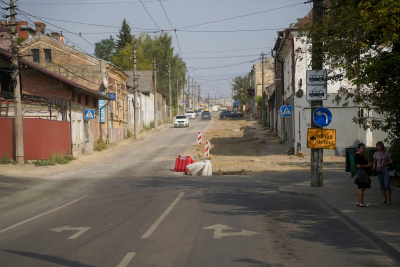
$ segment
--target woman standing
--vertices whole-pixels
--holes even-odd
[[[357,169],[362,168],[370,168],[373,164],[367,160],[364,155],[365,149],[365,144],[361,143],[359,144],[358,145],[358,150],[355,155],[354,157],[354,161],[357,168]],[[357,206],[362,207],[370,207],[370,205],[364,203],[363,199],[365,190],[366,188],[370,188],[370,181],[369,183],[363,184],[358,184],[358,199]]]
[[[381,203],[384,204],[391,204],[391,179],[389,175],[388,169],[388,165],[393,163],[391,153],[384,148],[383,142],[380,141],[376,143],[376,147],[378,151],[375,152],[373,156],[374,160],[373,166],[373,170],[376,170],[381,191],[384,199]]]

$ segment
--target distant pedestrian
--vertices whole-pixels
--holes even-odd
[[[358,145],[358,149],[354,157],[354,161],[357,168],[357,169],[362,168],[370,168],[373,164],[367,160],[364,155],[365,149],[365,144],[361,143],[359,144]],[[366,188],[371,188],[370,183],[365,183],[367,184],[358,184],[358,199],[357,206],[362,207],[369,207],[370,205],[364,203],[364,193]]]
[[[373,156],[374,160],[373,165],[373,170],[377,172],[378,179],[383,198],[382,204],[392,204],[391,199],[391,179],[388,170],[388,165],[393,164],[392,157],[391,153],[385,149],[383,142],[380,141],[376,143],[376,147],[378,151],[375,152]]]

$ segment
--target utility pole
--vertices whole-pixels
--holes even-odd
[[[176,76],[176,97],[177,111],[177,115],[180,114],[179,107],[179,78],[180,77]]]
[[[4,9],[10,9],[11,26],[12,40],[12,59],[11,63],[12,75],[12,81],[14,88],[14,116],[15,138],[15,149],[16,161],[20,164],[24,164],[24,156],[23,133],[23,120],[22,111],[21,96],[19,74],[18,49],[17,44],[17,35],[16,22],[15,15],[16,17],[15,9],[16,5],[15,5],[13,0],[10,0],[10,6]]]
[[[157,81],[156,77],[157,73],[156,67],[157,69],[156,58],[154,57],[153,65],[153,69],[154,85],[154,127],[156,131],[158,129],[157,122]]]
[[[311,149],[311,187],[323,187],[323,149]],[[318,39],[312,39],[312,70],[321,70],[323,67],[322,41]],[[322,19],[323,13],[323,0],[313,0],[313,23],[318,23]],[[311,101],[311,119],[314,113],[317,108],[323,106],[323,101]],[[311,128],[319,128],[312,119],[311,120]]]
[[[189,108],[190,106],[190,99],[189,95],[190,91],[190,77],[188,72],[187,88],[187,94],[185,95],[186,97],[186,105],[183,112],[184,114],[186,110],[191,109]]]
[[[193,111],[195,109],[195,105],[194,100],[195,96],[194,92],[195,84],[193,82],[193,77],[192,80],[192,109]]]
[[[138,139],[139,131],[139,116],[138,97],[138,93],[137,74],[137,66],[136,51],[137,47],[136,38],[134,38],[133,55],[134,64],[133,69],[133,79],[134,99],[134,139]]]
[[[200,83],[198,86],[198,99],[197,97],[198,101],[198,107],[200,107]]]
[[[265,92],[265,83],[264,74],[265,76],[264,69],[264,52],[262,52],[262,127],[266,127],[266,110],[265,99],[266,95]]]
[[[167,65],[168,69],[168,78],[169,94],[169,121],[171,124],[172,120],[172,98],[171,85],[170,64]]]

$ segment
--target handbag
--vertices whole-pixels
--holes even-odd
[[[370,178],[366,170],[363,167],[358,169],[356,174],[355,177],[354,183],[358,185],[370,184]]]
[[[395,168],[394,164],[389,164],[388,167],[388,172],[390,177],[392,176],[396,176],[397,174],[397,172]]]

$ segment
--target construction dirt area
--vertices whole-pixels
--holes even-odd
[[[193,144],[187,153],[196,162],[203,160],[205,153],[205,140],[210,141],[210,152],[209,156],[212,166],[212,171],[214,175],[249,175],[272,171],[283,171],[303,168],[310,168],[310,157],[304,153],[299,156],[287,154],[289,149],[273,132],[267,129],[263,129],[257,122],[251,121],[245,118],[220,120],[217,113],[203,134],[203,141],[201,145]],[[16,165],[10,164],[4,165],[0,165],[0,175],[6,176],[23,177],[54,177],[57,173],[70,169],[78,169],[82,166],[88,165],[105,160],[109,157],[116,154],[127,146],[136,145],[156,132],[153,130],[140,133],[139,139],[134,140],[133,138],[127,139],[117,144],[109,146],[106,150],[88,155],[82,156],[65,165],[61,165],[41,167],[37,167],[32,163],[21,165]],[[324,167],[334,163],[336,167],[345,167],[345,157],[324,156]],[[163,124],[160,128],[160,132],[171,126],[168,124]]]
[[[203,136],[202,140],[210,140],[210,152],[209,157],[211,161],[212,165],[213,174],[220,175],[226,175],[233,174],[246,175],[261,173],[270,171],[289,170],[304,168],[310,168],[310,157],[306,154],[300,152],[298,156],[293,154],[293,150],[288,147],[271,131],[267,129],[263,129],[259,123],[244,118],[238,119],[230,119],[222,120],[215,116],[212,123],[207,129]],[[345,158],[338,156],[324,156],[324,165],[333,165],[343,166],[343,171],[345,164]],[[190,153],[195,162],[204,158],[205,145],[205,141]]]

